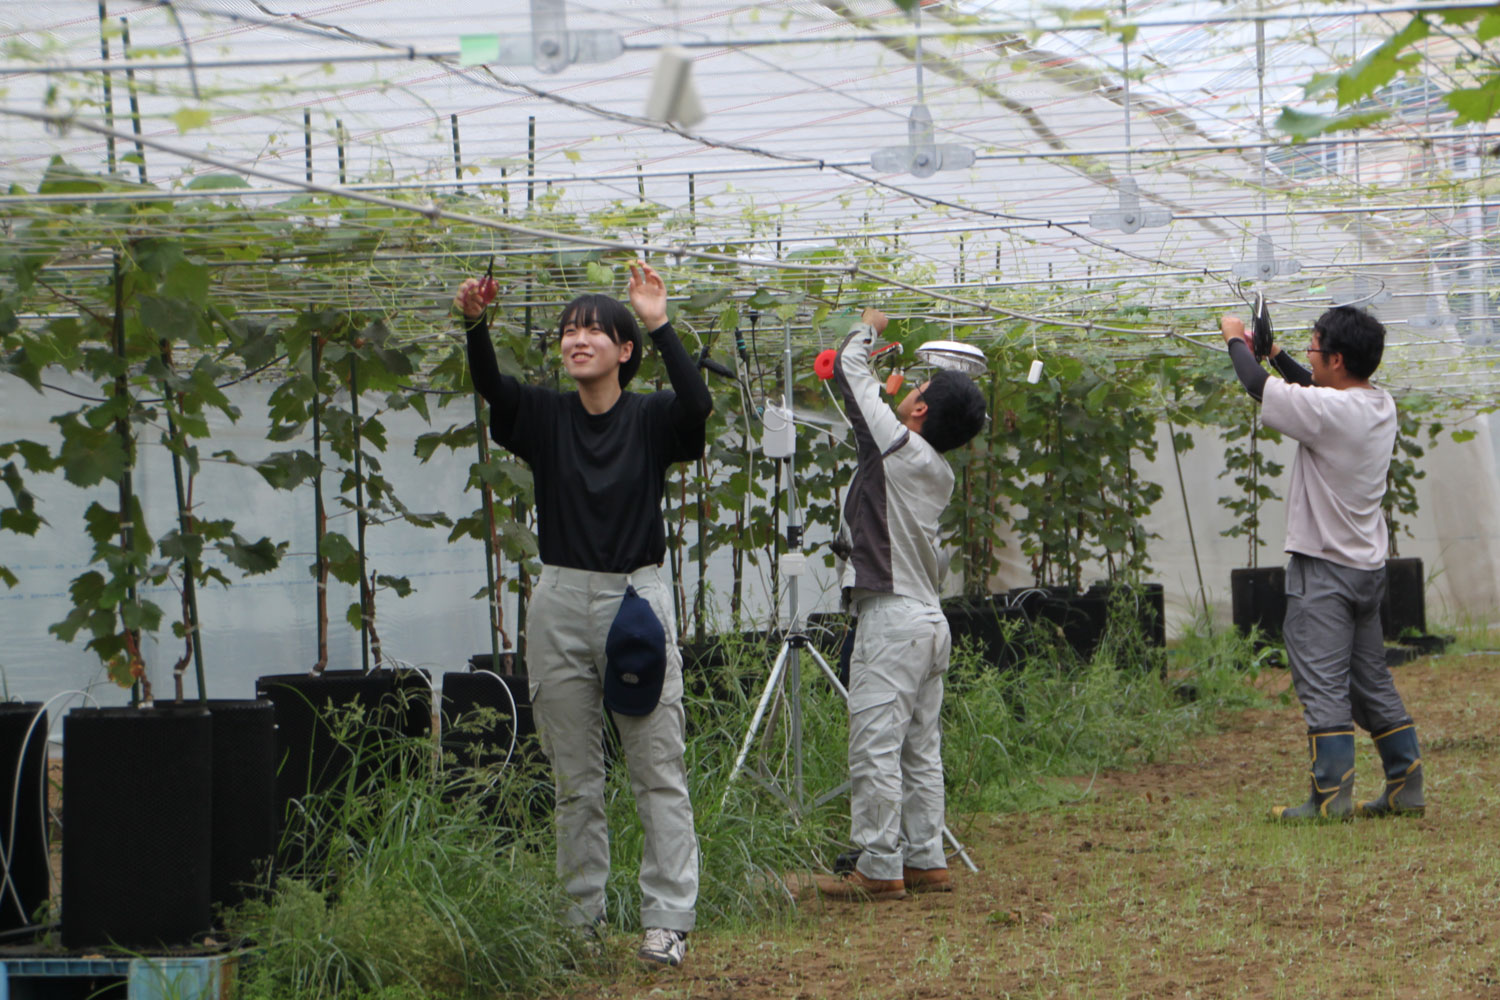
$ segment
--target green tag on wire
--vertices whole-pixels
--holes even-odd
[[[459,63],[464,66],[478,65],[494,61],[499,58],[500,50],[499,34],[469,34],[460,36],[460,50]]]

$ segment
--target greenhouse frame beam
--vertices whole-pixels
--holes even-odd
[[[1033,228],[1084,227],[1089,225],[1087,218],[1057,220],[1011,217],[1016,221],[936,228],[898,228],[837,234],[778,234],[735,236],[709,240],[685,241],[671,248],[672,253],[729,243],[749,245],[824,242],[854,239],[878,239],[1006,232]],[[1249,219],[1313,217],[1344,215],[1483,211],[1496,205],[1496,201],[1482,199],[1478,201],[1409,204],[1333,206],[1312,208],[1181,214],[1174,216],[1173,222]],[[0,196],[0,205],[43,202],[62,203],[156,200],[174,200],[170,192],[159,198],[143,199],[128,192],[116,192],[106,198],[77,194]],[[317,191],[331,196],[355,198],[359,191],[351,187],[320,186]],[[427,207],[408,202],[390,202],[418,214],[429,214]],[[537,252],[537,247],[495,252],[498,255],[521,255]],[[207,193],[222,198],[235,198],[243,195],[217,190]],[[289,188],[289,193],[307,193],[308,187]],[[439,209],[444,216],[457,219],[460,214]],[[988,214],[1004,214],[975,208]],[[1474,237],[1469,242],[1487,237]]]
[[[333,186],[305,180],[297,185],[305,192],[340,197],[423,216],[433,222],[446,220],[513,235],[560,241],[578,247],[648,253],[678,258],[691,256],[699,259],[802,272],[852,275],[859,271],[854,265],[824,266],[705,252],[680,245],[667,245],[611,240],[537,229],[491,218],[450,211],[432,201],[424,205],[387,198],[365,192],[353,192]],[[230,163],[193,150],[186,150],[152,138],[128,134],[84,120],[0,105],[0,114],[36,121],[56,128],[75,127],[104,136],[135,142],[163,152],[244,176],[286,184],[287,178],[253,167]]]
[[[690,242],[682,244],[689,247],[722,245],[727,242],[752,244],[761,243],[800,243],[848,239],[913,237],[1009,231],[1041,227],[1089,227],[1088,219],[1045,220],[1041,219],[1026,219],[990,225],[958,226],[928,229],[913,228],[855,232],[844,235],[772,235]],[[1353,206],[1280,210],[1258,210],[1238,212],[1194,213],[1173,216],[1172,222],[1189,221],[1278,218],[1356,214],[1380,215],[1389,213],[1482,210],[1493,206],[1497,203],[1488,200],[1480,202],[1430,203],[1409,205]]]
[[[684,257],[801,273],[864,276],[896,288],[974,309],[986,314],[1080,330],[1088,334],[1100,331],[1139,335],[1157,331],[1202,347],[1174,330],[1146,330],[1100,324],[1090,320],[1076,322],[1034,315],[983,301],[960,298],[925,288],[858,264],[821,265],[709,252],[682,245],[666,245],[600,238],[542,230],[465,213],[450,212],[432,200],[423,206],[363,192],[351,192],[306,180],[301,185],[308,192],[347,197],[354,200],[423,216],[434,223],[445,220],[508,234],[569,243],[576,246],[670,257],[680,262]],[[0,114],[37,122],[57,128],[71,127],[131,142],[243,176],[285,184],[289,179],[257,168],[225,162],[194,150],[186,150],[160,140],[126,133],[71,116],[0,106]],[[1200,272],[1206,276],[1216,275],[1215,270],[1204,266]]]
[[[925,29],[899,29],[827,35],[808,34],[755,36],[730,40],[685,38],[656,41],[625,41],[625,52],[654,52],[671,45],[689,49],[738,49],[795,45],[830,45],[847,43],[905,41],[916,39],[964,39],[1024,35],[1032,33],[1111,32],[1127,29],[1176,28],[1312,20],[1334,20],[1475,9],[1484,3],[1408,3],[1378,8],[1365,7],[1293,12],[1261,12],[1256,14],[1112,22],[1107,19],[1091,22],[1079,20],[1046,24],[1019,19],[1013,22]],[[354,43],[382,45],[390,51],[352,55],[305,56],[296,58],[158,62],[131,60],[77,64],[25,66],[0,66],[0,75],[36,73],[47,75],[88,72],[139,71],[188,69],[192,71],[369,62],[459,62],[461,50],[418,51],[411,47],[377,38]],[[233,15],[207,11],[192,11],[205,18],[241,19]],[[253,20],[253,24],[273,30],[287,30],[294,26]],[[330,41],[349,41],[327,34],[320,34]]]
[[[1072,277],[1004,278],[961,282],[933,282],[921,287],[934,290],[975,289],[1037,285],[1061,285],[1089,291],[1093,283],[1104,284],[1127,280],[1233,273],[1227,268],[1175,268],[1119,273],[1112,272]],[[561,242],[518,249],[466,250],[426,253],[395,252],[366,254],[361,259],[373,262],[417,261],[519,257],[576,250],[575,243]],[[1355,272],[1393,266],[1433,265],[1436,261],[1431,256],[1342,262],[1308,263],[1303,271]],[[205,261],[204,267],[219,269],[302,263],[312,259],[325,260],[328,254],[289,255],[251,260]],[[1457,272],[1473,269],[1469,266],[1500,261],[1500,252],[1440,259],[1448,271]],[[51,270],[68,273],[90,273],[110,270],[111,265],[102,263],[52,264]],[[1478,289],[1448,288],[1445,293],[1466,294]],[[1394,293],[1399,296],[1440,294],[1423,291]],[[863,233],[831,238],[837,240],[860,239]],[[683,244],[687,246],[720,245],[726,240],[708,244]],[[848,265],[834,270],[847,272]],[[747,266],[760,266],[747,260]]]
[[[1108,328],[1095,325],[1095,330],[1106,330],[1114,335],[1097,343],[1120,345],[1128,344],[1131,340],[1196,339],[1210,340],[1223,337],[1218,329],[1167,331],[1144,329]],[[994,315],[951,316],[914,309],[897,309],[891,314],[897,318],[920,318],[936,323],[958,326],[992,323],[997,319]],[[1409,340],[1386,344],[1385,351],[1440,347],[1463,347],[1467,342],[1460,338]],[[506,309],[560,309],[569,303],[564,298],[508,301]],[[289,307],[258,307],[239,309],[237,316],[288,317],[298,315],[297,310]],[[17,313],[17,320],[38,322],[63,318],[85,319],[85,314],[73,311],[58,311],[45,313]],[[1436,360],[1470,362],[1500,360],[1500,354],[1475,355],[1460,353]],[[794,332],[814,333],[818,328],[809,323],[791,323]],[[417,307],[407,312],[433,311],[448,314],[447,306],[439,306]],[[1456,371],[1449,367],[1448,373],[1472,375],[1489,373]],[[1422,374],[1410,377],[1437,377],[1444,373]],[[1498,316],[1466,317],[1464,319],[1492,319]],[[1221,307],[1230,308],[1244,303],[1224,303]],[[493,325],[505,326],[504,320],[496,320]],[[980,339],[994,336],[978,332]],[[1049,320],[1046,325],[1061,325]]]
[[[345,184],[340,190],[376,191],[439,190],[458,187],[503,188],[531,185],[566,185],[632,180],[798,172],[813,169],[851,169],[868,165],[868,159],[828,160],[809,158],[803,162],[732,166],[620,171],[589,175],[563,174],[456,180],[451,178]],[[978,162],[1006,162],[1033,159],[1070,159],[1082,156],[1144,156],[1226,152],[1287,147],[1283,142],[1246,142],[1200,143],[1190,145],[1077,148],[977,155]],[[130,200],[209,199],[226,196],[223,190],[185,190],[176,192],[146,191],[132,194],[111,192],[37,195],[0,195],[0,204],[63,202],[86,203]],[[1465,132],[1413,132],[1399,136],[1373,136],[1308,139],[1296,147],[1418,143],[1470,139],[1480,148],[1491,138],[1486,130]],[[271,197],[306,193],[301,187],[248,188],[235,193],[235,197]]]

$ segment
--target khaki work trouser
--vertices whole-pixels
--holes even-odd
[[[700,860],[685,775],[682,671],[669,592],[657,566],[619,575],[545,566],[529,603],[527,664],[533,712],[543,750],[551,761],[556,791],[557,871],[574,903],[568,919],[582,925],[604,917],[610,857],[604,802],[605,768],[601,739],[603,722],[602,693],[606,639],[627,584],[651,604],[667,635],[667,671],[659,704],[649,715],[635,717],[612,713],[621,741],[643,834],[643,850],[639,880],[642,892],[641,925],[683,931],[694,929]]]
[[[874,595],[857,598],[853,609],[858,619],[850,670],[849,710],[850,714],[849,761],[852,788],[851,829],[853,844],[862,851],[857,867],[868,879],[901,880],[903,866],[928,869],[947,866],[941,837],[945,820],[940,718],[944,677],[949,665],[951,639],[948,624],[940,609],[910,598],[893,595]]]

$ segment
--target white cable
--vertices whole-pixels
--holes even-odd
[[[508,766],[513,756],[516,747],[519,722],[518,716],[519,710],[513,695],[502,677],[495,670],[473,670],[473,673],[488,675],[494,677],[506,694],[511,706],[511,739],[509,748],[502,766]]]
[[[2,859],[4,890],[11,896],[23,918],[28,918],[11,874],[11,869],[15,846],[15,828],[17,820],[22,772],[27,746],[38,722],[46,713],[51,705],[60,699],[72,696],[81,696],[98,709],[98,701],[86,690],[74,689],[59,693],[46,700],[31,721],[23,737],[12,783],[11,810]],[[47,824],[49,820],[45,806],[46,801],[48,756],[46,748],[51,736],[51,725],[49,725],[47,739],[43,740],[42,764],[42,779],[40,787],[43,843],[47,843]],[[59,889],[49,863],[48,868],[49,886],[55,891]]]
[[[515,700],[503,678],[496,671],[481,669],[473,669],[471,673],[488,675],[496,679],[506,694],[511,706],[511,742],[504,761],[499,765],[502,769],[510,765],[517,743],[517,733],[519,722],[518,718],[519,710]],[[493,789],[499,778],[498,773],[485,784],[485,791]]]

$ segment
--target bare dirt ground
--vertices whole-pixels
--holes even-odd
[[[1168,760],[1133,772],[1081,777],[1077,803],[1033,813],[951,818],[981,871],[955,871],[956,892],[876,904],[827,904],[803,893],[805,919],[760,933],[702,931],[692,936],[685,968],[650,972],[624,966],[618,979],[572,992],[573,997],[792,1000],[796,998],[1141,997],[1500,998],[1500,683],[1500,656],[1447,656],[1421,660],[1397,669],[1397,682],[1417,721],[1423,745],[1428,807],[1425,818],[1285,826],[1266,818],[1271,804],[1296,804],[1306,797],[1306,749],[1296,704],[1226,717],[1221,732],[1183,747]],[[1381,786],[1378,760],[1369,741],[1361,737],[1356,795],[1367,799]],[[1285,688],[1285,673],[1265,678],[1268,693]]]

